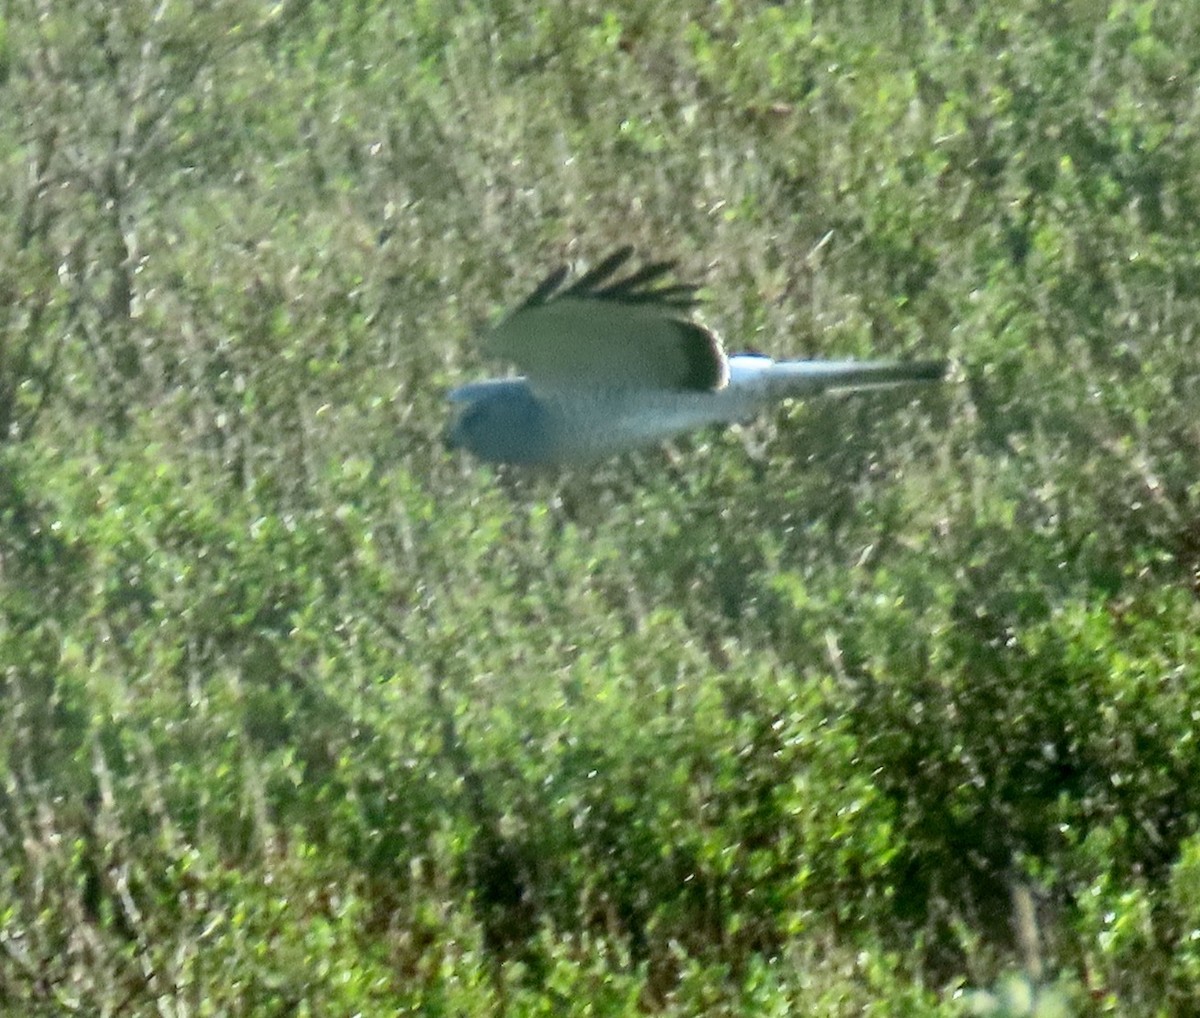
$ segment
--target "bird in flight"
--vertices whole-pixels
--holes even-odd
[[[711,424],[745,421],[780,400],[831,391],[846,391],[941,380],[946,367],[942,361],[777,360],[753,353],[726,355],[717,336],[690,317],[698,302],[695,284],[663,282],[675,265],[663,260],[621,274],[634,251],[624,246],[569,283],[566,266],[553,272],[516,308],[487,333],[484,350],[516,364],[525,376],[473,382],[452,390],[448,398],[460,408],[446,435],[449,446],[467,450],[483,461],[523,465],[586,464]]]

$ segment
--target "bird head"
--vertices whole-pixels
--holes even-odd
[[[534,396],[523,379],[505,379],[468,384],[451,393],[451,400],[464,405],[446,431],[445,440],[449,448],[466,450],[483,461],[528,464],[542,463],[551,458],[549,434],[546,424],[547,412]]]

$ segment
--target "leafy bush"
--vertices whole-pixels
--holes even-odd
[[[1195,101],[1200,20],[1186,4],[826,5],[311,3],[71,3],[7,9],[0,24],[0,187],[14,224],[0,243],[0,1005],[13,1013],[448,1014],[1184,1014],[1197,1012],[1200,468]],[[474,333],[553,262],[630,241],[679,261],[713,298],[703,314],[734,346],[802,356],[948,356],[950,383],[917,399],[905,392],[786,408],[755,424],[558,477],[496,473],[446,456],[440,445],[445,387],[480,370]]]

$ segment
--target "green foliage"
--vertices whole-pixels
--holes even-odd
[[[1200,1012],[1200,601],[1200,289],[1196,284],[1200,17],[1187,3],[791,4],[177,2],[19,1],[0,16],[0,194],[13,226],[0,239],[0,1004],[4,1013],[785,1015],[1186,1014]],[[781,409],[771,420],[568,476],[503,476],[447,456],[439,445],[445,387],[479,370],[475,330],[562,256],[597,257],[621,241],[679,260],[713,298],[704,315],[739,347],[795,355],[949,356],[951,383],[915,403],[907,392]]]

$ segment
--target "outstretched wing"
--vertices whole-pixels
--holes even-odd
[[[695,285],[661,282],[673,270],[673,262],[654,262],[621,277],[619,271],[633,254],[632,246],[616,251],[567,286],[568,268],[560,268],[543,280],[524,302],[493,328],[484,341],[488,352],[516,363],[535,386],[631,388],[674,391],[719,389],[728,383],[728,361],[715,334],[690,319],[689,314],[697,303]]]

